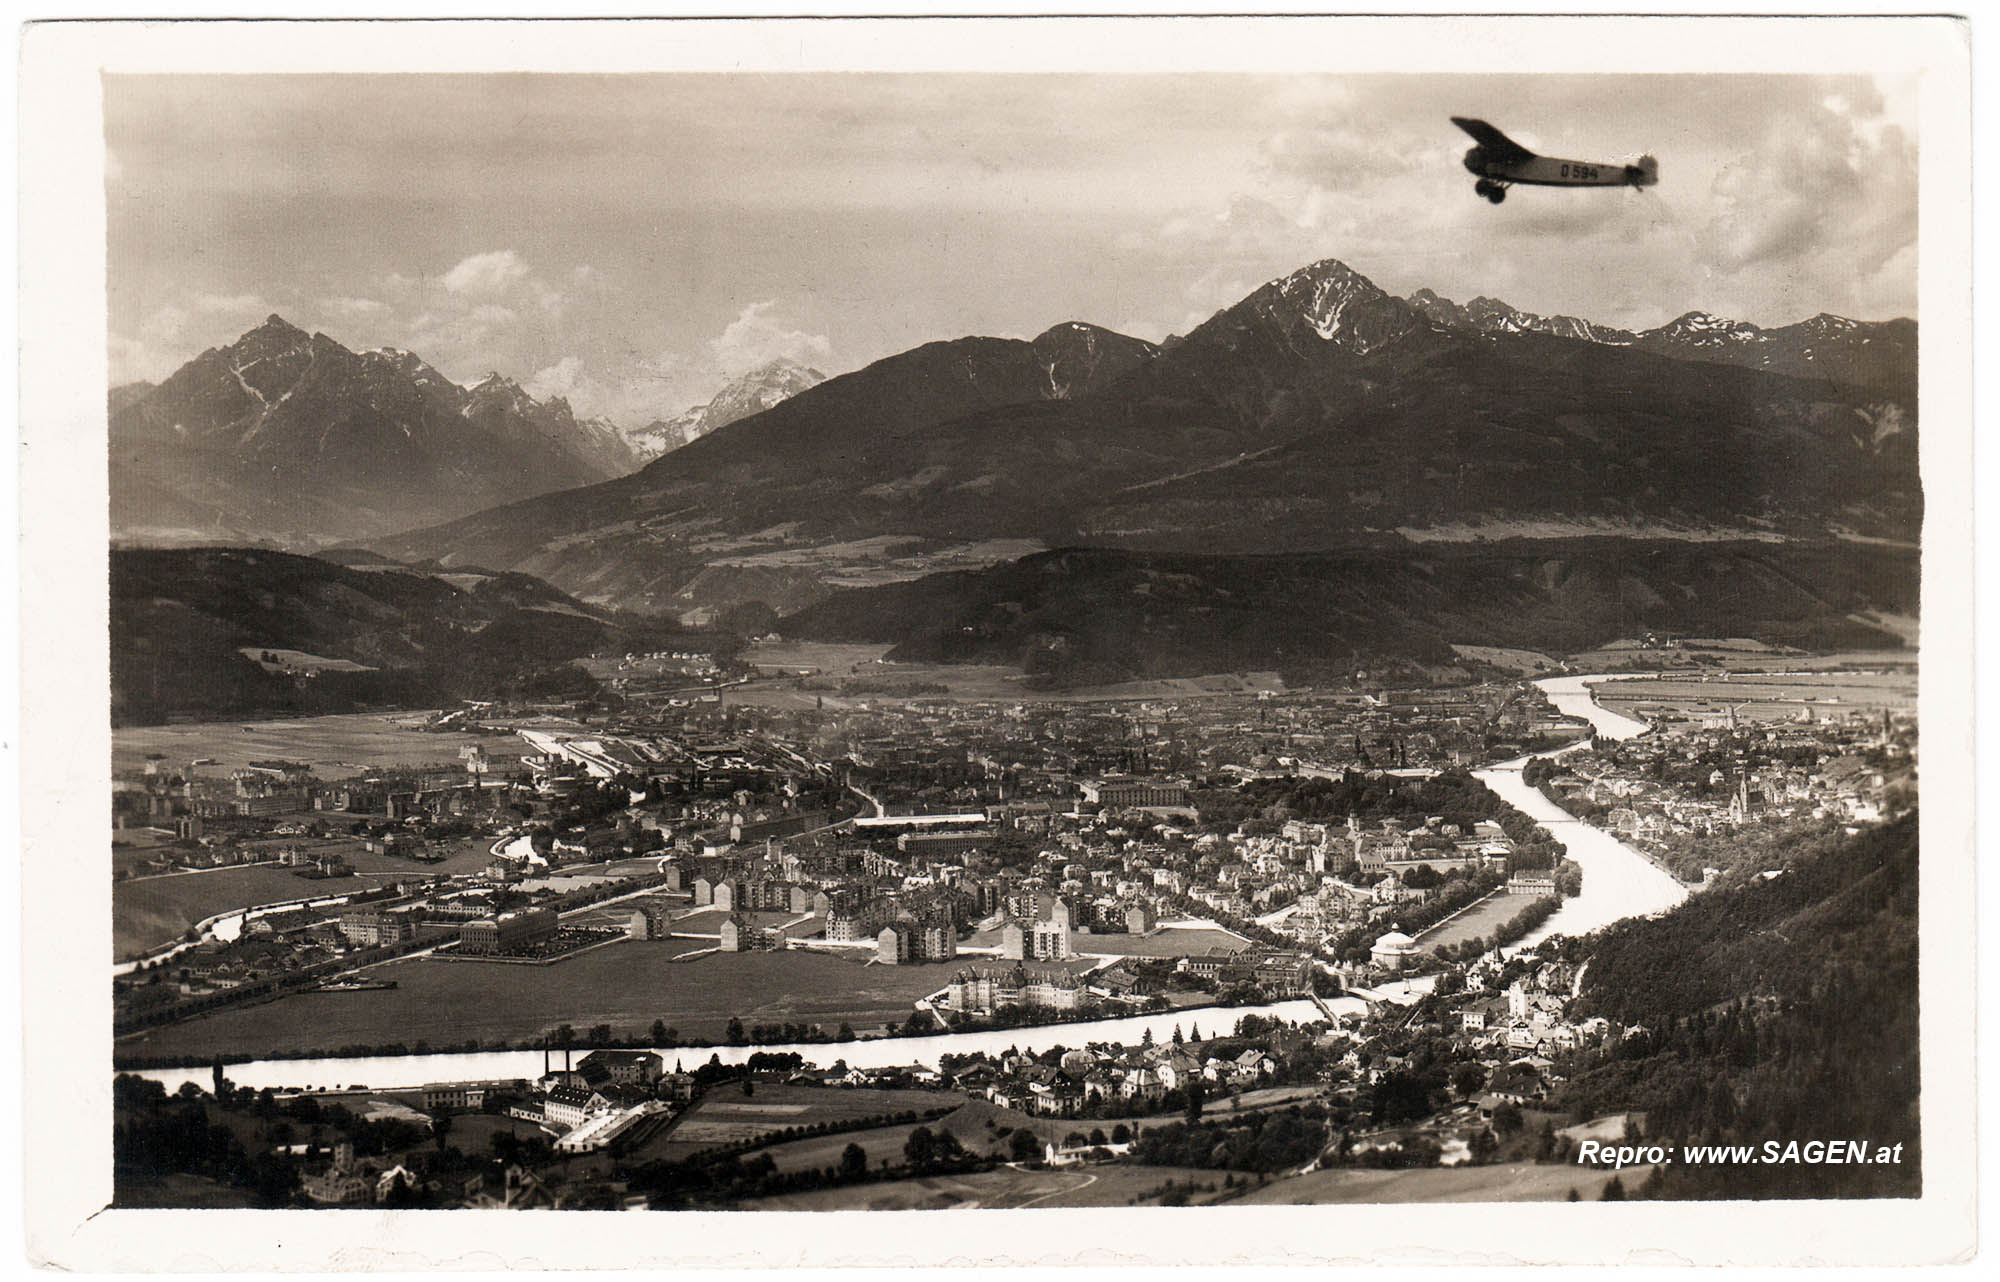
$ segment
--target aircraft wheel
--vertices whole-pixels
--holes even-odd
[[[1486,198],[1496,206],[1504,201],[1506,193],[1505,188],[1497,186],[1491,186],[1486,194]]]
[[[1475,194],[1480,197],[1490,199],[1490,194],[1493,189],[1490,183],[1483,179],[1475,183]]]

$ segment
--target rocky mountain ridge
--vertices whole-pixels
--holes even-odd
[[[1636,331],[1606,326],[1568,315],[1545,316],[1517,309],[1497,299],[1480,296],[1463,305],[1422,288],[1409,296],[1409,303],[1439,325],[1488,335],[1538,333],[1614,346],[1625,346],[1681,359],[1715,362],[1875,389],[1898,396],[1914,396],[1916,325],[1905,318],[1869,323],[1823,312],[1798,323],[1768,329],[1695,309],[1657,327]]]
[[[617,431],[602,422],[580,421],[562,398],[540,401],[497,373],[470,388],[459,387],[414,353],[390,348],[354,352],[323,333],[308,334],[274,314],[231,344],[203,352],[157,385],[123,387],[108,400],[113,535],[171,541],[314,541],[371,535],[533,494],[601,481],[630,470],[638,462]]]

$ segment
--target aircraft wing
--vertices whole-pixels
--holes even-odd
[[[1452,122],[1473,138],[1485,151],[1488,160],[1503,164],[1521,163],[1535,158],[1535,154],[1511,140],[1495,127],[1482,120],[1453,116]]]

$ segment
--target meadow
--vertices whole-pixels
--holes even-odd
[[[497,763],[510,765],[529,749],[514,735],[479,735],[456,731],[432,733],[419,729],[428,713],[400,712],[328,715],[265,721],[231,721],[113,728],[113,772],[138,772],[151,754],[159,754],[176,769],[205,758],[214,763],[201,768],[208,774],[222,776],[253,761],[277,759],[310,763],[323,781],[351,777],[392,766],[445,763],[457,766],[461,748],[478,745]]]
[[[299,878],[291,869],[270,863],[148,876],[114,882],[112,890],[114,954],[120,960],[144,954],[174,941],[195,923],[228,910],[359,892],[400,877],[423,877],[473,871],[488,862],[487,843],[476,841],[450,843],[448,858],[440,863],[421,863],[400,857],[367,852],[359,840],[317,841],[297,838],[258,843],[275,849],[287,845],[341,856],[356,870],[354,876],[318,879]]]
[[[1031,1207],[1114,1207],[1156,1203],[1166,1183],[1185,1185],[1190,1181],[1220,1190],[1224,1172],[1171,1167],[1109,1165],[1067,1170],[1038,1170],[1007,1167],[961,1175],[943,1175],[826,1189],[755,1200],[742,1204],[745,1210],[824,1211],[965,1209],[1019,1209]],[[1196,1202],[1213,1195],[1197,1192]]]
[[[1324,1169],[1279,1180],[1243,1195],[1238,1203],[1276,1205],[1367,1203],[1564,1201],[1573,1188],[1582,1200],[1595,1201],[1614,1173],[1629,1192],[1651,1171],[1647,1166],[1615,1172],[1569,1164],[1504,1163],[1486,1166],[1400,1170]]]
[[[1881,672],[1803,671],[1780,673],[1735,673],[1726,680],[1686,674],[1598,684],[1592,695],[1605,709],[1646,720],[1658,712],[1693,718],[1725,717],[1733,710],[1739,722],[1791,721],[1804,713],[1819,717],[1916,710],[1917,678],[1914,668]]]
[[[921,1115],[962,1105],[966,1096],[951,1091],[854,1089],[781,1083],[758,1083],[752,1096],[745,1096],[727,1083],[710,1090],[668,1130],[641,1146],[636,1158],[678,1160],[708,1149],[774,1137],[788,1130],[826,1124],[839,1126],[913,1111]],[[867,1142],[887,1152],[880,1135],[894,1132],[898,1160],[902,1141],[916,1124],[910,1123],[781,1142],[762,1150],[777,1155],[793,1150],[814,1154],[813,1166],[836,1164],[846,1144],[860,1137],[877,1137]],[[779,1161],[779,1170],[807,1164],[794,1157]]]
[[[119,1052],[148,1055],[276,1054],[425,1041],[438,1049],[470,1041],[526,1043],[567,1022],[581,1035],[605,1023],[622,1036],[643,1036],[657,1018],[687,1041],[722,1042],[732,1016],[748,1025],[814,1021],[832,1030],[845,1020],[860,1030],[906,1020],[914,1000],[944,985],[950,966],[877,966],[829,953],[800,950],[678,957],[704,948],[700,940],[670,940],[620,941],[547,966],[401,960],[369,968],[368,978],[396,981],[397,989],[347,993],[303,993],[255,1006],[233,1008],[119,1041]]]
[[[1325,1169],[1278,1179],[1237,1192],[1223,1189],[1224,1171],[1120,1164],[1061,1170],[1001,1169],[964,1175],[939,1176],[827,1189],[748,1202],[744,1209],[812,1211],[1068,1207],[1107,1207],[1158,1204],[1165,1184],[1196,1185],[1188,1204],[1265,1205],[1565,1201],[1573,1188],[1581,1199],[1595,1202],[1614,1172],[1576,1166],[1509,1163],[1490,1166],[1404,1170]],[[1617,1173],[1628,1192],[1644,1179],[1650,1167]]]

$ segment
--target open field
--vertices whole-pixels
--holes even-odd
[[[1087,956],[1175,957],[1185,955],[1201,955],[1216,947],[1239,950],[1250,946],[1250,941],[1216,925],[1204,928],[1169,927],[1146,935],[1112,934],[1073,935],[1072,944],[1075,951]]]
[[[649,908],[663,908],[671,912],[685,912],[692,898],[684,892],[669,892],[657,889],[640,896],[628,899],[619,898],[605,904],[580,909],[564,916],[564,924],[625,930],[629,925],[633,913]]]
[[[1558,670],[1559,666],[1553,658],[1538,651],[1478,645],[1452,644],[1451,648],[1458,657],[1523,675],[1540,675]]]
[[[785,641],[758,643],[741,656],[767,675],[745,686],[729,687],[729,701],[784,708],[811,708],[822,700],[827,707],[851,707],[857,704],[915,698],[1080,702],[1212,696],[1242,696],[1287,688],[1276,672],[1219,673],[1193,677],[1136,681],[1059,691],[1033,690],[1026,685],[1026,675],[1016,668],[996,665],[891,662],[882,657],[892,648],[889,644]],[[945,687],[946,694],[838,693],[842,681],[879,683],[891,688],[913,683]],[[816,684],[830,688],[804,688]]]
[[[1800,672],[1915,669],[1919,660],[1916,649],[1857,650],[1809,654],[1779,650],[1754,641],[1744,640],[1703,645],[1689,642],[1676,649],[1647,649],[1637,642],[1615,642],[1599,648],[1570,655],[1566,663],[1575,672],[1633,672],[1661,665],[1672,672]]]
[[[1622,1182],[1629,1191],[1645,1178],[1651,1167],[1629,1168],[1622,1173],[1564,1164],[1509,1163],[1487,1166],[1388,1171],[1331,1168],[1279,1180],[1236,1199],[1239,1203],[1277,1205],[1361,1203],[1563,1201],[1573,1187],[1583,1200],[1596,1200],[1613,1174],[1622,1174]]]
[[[697,941],[619,941],[549,966],[477,965],[401,960],[370,968],[368,978],[396,980],[398,989],[339,994],[298,994],[265,1004],[226,1010],[120,1041],[120,1051],[152,1055],[261,1054],[424,1040],[441,1047],[468,1041],[527,1041],[565,1022],[582,1032],[600,1023],[637,1035],[659,1018],[686,1040],[722,1041],[732,1015],[746,1023],[817,1022],[832,1028],[844,1020],[864,1029],[909,1018],[912,1000],[938,989],[950,975],[945,966],[867,966],[843,956],[801,950],[704,956],[676,963]]]
[[[1433,949],[1442,946],[1455,946],[1477,936],[1489,941],[1496,928],[1522,911],[1532,902],[1532,897],[1508,894],[1503,890],[1495,892],[1471,908],[1437,927],[1420,935],[1416,942],[1420,948]]]
[[[1593,688],[1593,697],[1609,710],[1648,720],[1660,714],[1694,719],[1725,718],[1733,712],[1738,721],[1758,722],[1790,721],[1807,714],[1816,719],[1893,711],[1915,711],[1918,676],[1913,668],[1874,672],[1794,671],[1781,674],[1735,674],[1705,678],[1692,674],[1601,683]]]
[[[695,910],[674,918],[668,925],[675,935],[718,937],[722,925],[732,914],[726,910],[709,907]],[[788,912],[758,911],[746,910],[733,914],[757,927],[777,926],[797,919],[801,915]],[[941,975],[934,987],[940,987],[948,980],[948,975]]]
[[[309,852],[339,854],[355,869],[355,876],[309,880],[275,864],[153,875],[113,883],[114,949],[117,959],[139,955],[173,941],[197,921],[234,909],[359,892],[393,880],[477,872],[490,861],[489,840],[469,839],[435,845],[448,856],[435,864],[367,851],[358,839],[277,838],[251,844],[276,850],[289,845]],[[628,859],[565,870],[564,880],[596,880],[656,871],[658,859]],[[623,926],[630,913],[618,914],[614,904],[603,920]]]
[[[357,876],[313,880],[294,876],[291,869],[275,866],[247,866],[165,875],[113,884],[114,951],[119,959],[135,956],[173,941],[199,920],[232,909],[363,890],[374,887],[382,878]]]
[[[822,1123],[846,1124],[913,1111],[919,1114],[964,1103],[965,1096],[951,1091],[855,1089],[759,1082],[752,1096],[743,1097],[735,1087],[724,1083],[711,1090],[671,1128],[642,1146],[635,1154],[641,1161],[656,1158],[678,1160],[710,1148],[740,1143]],[[765,1149],[775,1155],[798,1146],[832,1145],[831,1165],[852,1138],[895,1130],[906,1138],[914,1123],[790,1141]],[[780,1161],[780,1169],[792,1169]]]
[[[859,703],[890,701],[911,697],[1006,700],[1027,697],[1024,673],[996,665],[960,665],[888,662],[881,657],[892,647],[886,644],[855,644],[788,641],[756,644],[742,654],[743,660],[772,675],[744,686],[729,688],[727,700],[764,706],[807,708],[823,699],[828,707],[851,707]],[[893,693],[838,693],[843,681],[878,683],[891,688],[911,684],[947,687],[948,695],[905,696]],[[823,684],[825,689],[803,688]]]
[[[478,872],[490,861],[490,840],[483,838],[465,838],[431,843],[432,852],[446,856],[438,862],[420,861],[400,856],[367,851],[363,840],[349,837],[321,839],[305,837],[272,837],[245,842],[245,848],[270,851],[273,855],[286,848],[294,848],[312,854],[338,854],[363,877],[380,875],[424,877]]]
[[[1044,1141],[1060,1141],[1072,1132],[1110,1131],[1117,1125],[1140,1128],[1181,1121],[1179,1111],[1116,1121],[1033,1116],[982,1100],[954,1096],[965,1101],[949,1115],[922,1123],[933,1132],[948,1131],[969,1151],[980,1154],[1003,1152],[1008,1141],[998,1138],[1002,1132],[1026,1127]],[[907,1124],[801,1139],[768,1146],[757,1151],[769,1155],[780,1171],[819,1169],[837,1165],[848,1143],[859,1144],[873,1169],[884,1161],[901,1162],[905,1142],[918,1123]],[[1240,1101],[1225,1096],[1212,1101],[1206,1112],[1207,1117],[1223,1117],[1280,1107],[1320,1095],[1317,1085],[1274,1087],[1246,1092]],[[859,1090],[858,1095],[881,1094]]]
[[[311,763],[320,779],[347,778],[394,765],[445,763],[458,765],[460,748],[478,744],[497,764],[510,764],[527,751],[524,742],[513,735],[487,736],[454,731],[431,733],[418,729],[427,715],[418,711],[387,714],[342,714],[267,721],[235,721],[113,729],[113,771],[139,771],[150,753],[158,753],[179,766],[204,757],[216,763],[200,769],[222,777],[254,760],[281,759]]]
[[[1109,700],[1185,698],[1224,695],[1242,696],[1270,692],[1283,692],[1288,688],[1281,675],[1274,671],[1257,671],[1208,674],[1194,677],[1148,679],[1081,687],[1064,692],[1062,697],[1072,700]]]
[[[238,652],[259,665],[267,672],[289,675],[327,671],[340,672],[368,672],[379,670],[347,659],[331,658],[302,651],[253,646],[238,647]]]
[[[900,1163],[909,1134],[922,1124],[934,1133],[949,1132],[969,1151],[980,1154],[999,1151],[1007,1142],[998,1138],[1001,1132],[1024,1128],[1034,1132],[1040,1140],[1058,1140],[1079,1125],[1072,1120],[1034,1116],[952,1092],[948,1097],[961,1103],[948,1115],[926,1121],[802,1139],[768,1146],[758,1151],[771,1157],[779,1171],[818,1169],[836,1165],[849,1142],[861,1146],[872,1169],[886,1160]],[[1093,1123],[1085,1123],[1082,1128],[1087,1131]]]
[[[294,875],[292,869],[274,865],[241,866],[143,877],[113,883],[114,953],[120,960],[171,943],[199,920],[234,909],[359,892],[393,879],[472,871],[484,866],[488,859],[485,842],[452,842],[450,856],[441,863],[421,863],[401,857],[370,853],[356,840],[322,841],[296,838],[266,842],[273,850],[288,845],[311,851],[339,854],[355,868],[357,875],[340,878],[310,879]]]
[[[743,1209],[806,1211],[970,1209],[1018,1209],[1030,1207],[1114,1207],[1157,1203],[1157,1190],[1170,1181],[1220,1187],[1225,1173],[1173,1167],[1111,1165],[1059,1171],[1000,1168],[992,1171],[883,1182],[761,1199],[743,1203]],[[1197,1192],[1196,1200],[1212,1195]]]
[[[499,1114],[465,1113],[451,1117],[446,1144],[472,1157],[483,1158],[492,1154],[492,1136],[504,1132],[521,1139],[547,1138],[550,1133],[531,1122]]]

